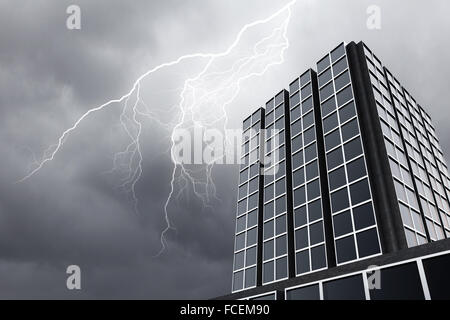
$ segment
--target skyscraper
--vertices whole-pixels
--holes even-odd
[[[439,268],[450,268],[450,240],[444,240],[450,237],[450,181],[446,164],[429,115],[364,43],[341,44],[318,61],[316,70],[307,70],[290,84],[289,92],[284,89],[244,121],[243,162],[240,170],[232,290],[235,294],[228,298],[326,299],[341,298],[381,299],[398,298],[437,298],[450,295],[441,289],[450,286],[450,277],[443,276],[436,280]],[[376,271],[381,273],[381,288],[372,288],[369,282]]]

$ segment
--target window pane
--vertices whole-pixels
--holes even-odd
[[[349,142],[344,145],[344,149],[345,157],[347,161],[356,157],[357,156],[362,154],[362,148],[361,143],[359,138],[357,138]]]
[[[341,143],[339,129],[336,130],[326,136],[325,137],[326,152],[337,146]]]
[[[312,246],[316,244],[320,243],[324,241],[323,228],[322,222],[317,222],[317,223],[310,225],[310,245]]]
[[[294,212],[295,218],[295,227],[299,227],[305,225],[307,222],[306,210],[306,206],[305,206],[295,209],[295,214]]]
[[[358,182],[350,186],[350,191],[352,203],[354,205],[370,199],[371,198],[370,193],[369,187],[367,178],[363,180]]]
[[[322,244],[321,246],[315,247],[311,249],[312,271],[313,270],[315,270],[320,269],[326,267],[326,263],[325,248]]]
[[[295,289],[287,291],[287,300],[320,300],[319,286],[317,285],[311,285],[313,286],[309,286]]]
[[[364,162],[364,157],[362,157],[358,159],[347,164],[347,172],[349,180],[349,182],[352,182],[366,175],[365,163]]]
[[[350,103],[343,107],[339,110],[339,114],[341,123],[343,123],[350,119],[354,116],[356,115],[355,107],[353,102]]]
[[[337,92],[350,82],[349,72],[347,71],[345,72],[337,78],[335,80],[335,86]]]
[[[305,203],[306,199],[305,191],[305,187],[303,187],[296,189],[294,192],[294,205],[297,206],[302,204]]]
[[[341,263],[349,261],[356,259],[356,253],[354,240],[353,236],[350,236],[336,241],[336,245],[337,257],[338,263]]]
[[[326,101],[322,103],[322,117],[324,117],[331,113],[332,112],[336,109],[336,105],[334,97],[332,97]]]
[[[240,269],[244,267],[244,251],[243,251],[236,254],[235,253],[235,258],[234,263],[235,261],[234,270],[236,270]]]
[[[336,112],[334,113],[323,120],[323,127],[324,133],[327,133],[338,126],[338,121],[337,114]]]
[[[356,231],[370,226],[375,225],[375,221],[373,209],[372,204],[371,202],[368,203],[363,205],[355,208],[353,210],[353,214]]]
[[[297,250],[305,248],[308,246],[308,231],[306,227],[295,231],[296,249]]]
[[[276,278],[277,280],[282,279],[287,277],[287,257],[283,257],[281,258],[276,260]]]
[[[272,259],[274,256],[274,242],[273,240],[269,240],[271,241],[264,242],[263,247],[264,254],[263,255],[265,261],[268,260]]]
[[[363,281],[361,274],[349,277],[345,278],[327,282],[323,283],[323,294],[324,300],[365,300],[365,293]]]
[[[333,65],[333,74],[336,75],[342,72],[347,66],[347,64],[346,57],[343,57],[343,58]]]
[[[345,124],[342,128],[342,137],[344,142],[354,137],[359,134],[357,119],[355,117],[355,119]]]
[[[311,271],[310,270],[310,261],[309,263],[310,258],[308,249],[304,251],[298,252],[296,255],[296,270],[297,274],[300,274]]]
[[[336,99],[337,97],[338,107],[339,107],[343,105],[349,101],[353,98],[352,87],[351,85],[350,85],[338,93],[337,92]]]
[[[317,179],[307,184],[307,186],[308,200],[312,200],[320,196],[320,192],[319,179]]]
[[[345,171],[344,167],[340,167],[340,168],[333,171],[329,173],[330,190],[334,190],[346,184],[346,178]]]
[[[256,264],[256,247],[251,247],[253,248],[247,249],[246,254],[246,266],[250,266]]]
[[[348,197],[347,188],[345,188],[331,194],[332,212],[334,213],[344,209],[348,207],[349,205]]]
[[[423,260],[423,264],[432,300],[450,300],[450,272],[449,274],[450,266],[450,254],[445,255]]]
[[[317,161],[314,161],[307,165],[306,166],[306,180],[308,181],[318,176],[318,166]]]
[[[312,222],[322,218],[322,208],[320,199],[313,202],[309,203],[308,207],[309,221]]]
[[[256,285],[256,267],[251,268],[245,270],[245,286],[246,288],[251,287]]]
[[[410,263],[381,270],[381,285],[379,289],[370,290],[371,299],[376,300],[417,300],[424,299],[423,291],[416,263]]]
[[[263,264],[263,281],[266,283],[274,280],[274,262],[272,261],[268,262]]]
[[[353,230],[352,222],[351,217],[350,211],[346,211],[333,217],[333,225],[334,229],[335,237],[343,236],[344,235],[352,232]]]
[[[380,248],[376,229],[374,228],[357,234],[357,239],[359,256],[361,257],[365,257],[380,253]]]
[[[243,271],[241,271],[234,274],[233,285],[233,291],[240,290],[243,288]]]
[[[278,256],[283,255],[287,253],[286,236],[287,235],[283,235],[283,236],[277,238],[276,241],[276,255]]]
[[[331,170],[336,167],[343,163],[343,161],[342,148],[340,147],[327,154],[327,162],[328,170]]]

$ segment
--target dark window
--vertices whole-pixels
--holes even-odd
[[[339,114],[341,123],[343,123],[350,119],[354,116],[356,115],[355,107],[353,102],[350,103],[340,109],[339,110]]]
[[[336,167],[342,164],[343,162],[342,148],[340,147],[327,154],[327,160],[328,170],[331,170]]]
[[[299,121],[297,121],[291,125],[291,135],[294,136],[300,133],[302,129],[301,123],[300,119]]]
[[[269,282],[274,280],[274,265],[273,261],[269,261],[271,262],[264,263],[263,268],[263,281],[265,282]]]
[[[298,119],[301,115],[301,111],[300,106],[299,106],[295,107],[295,108],[291,110],[291,121]],[[266,124],[267,126],[267,123]]]
[[[305,192],[305,187],[303,187],[296,189],[294,192],[294,205],[297,206],[302,204],[305,203],[306,199]]]
[[[282,195],[286,190],[285,182],[285,178],[283,178],[279,180],[275,183],[276,185],[276,196]]]
[[[356,230],[358,230],[371,226],[375,224],[374,213],[373,214],[372,202],[368,203],[353,209],[353,214],[355,226]]]
[[[320,300],[319,286],[317,285],[313,285],[305,287],[304,287],[291,290],[287,291],[287,300]]]
[[[381,282],[379,289],[373,288],[375,289],[370,290],[370,295],[372,300],[419,300],[424,299],[423,291],[416,263],[410,263],[381,270],[380,278]]]
[[[347,161],[354,158],[359,155],[362,154],[362,148],[361,143],[359,138],[357,138],[349,142],[344,145],[344,149],[345,157]]]
[[[239,290],[243,288],[243,271],[241,271],[234,274],[233,285],[233,290]]]
[[[356,117],[355,119],[346,124],[342,126],[342,137],[344,142],[354,137],[359,134],[359,130],[358,125]]]
[[[275,98],[275,106],[276,106],[282,102],[284,101],[284,97],[285,91],[281,91],[283,92],[278,93]]]
[[[320,73],[327,68],[330,64],[329,55],[328,55],[325,57],[317,63],[317,72]]]
[[[301,151],[292,156],[292,164],[294,170],[302,165],[303,165],[303,152]]]
[[[347,188],[345,188],[331,194],[332,212],[334,213],[344,209],[348,207],[349,206]]]
[[[423,264],[430,292],[431,299],[436,300],[450,300],[450,272],[449,274],[450,266],[450,254],[445,255],[423,260]]]
[[[364,157],[362,157],[358,159],[347,164],[347,170],[349,182],[352,182],[366,175],[366,171],[365,166]]]
[[[264,192],[264,198],[266,202],[272,199],[273,199],[274,195],[274,184],[272,184],[270,185],[265,187]]]
[[[349,210],[346,211],[337,215],[333,217],[333,222],[335,237],[339,237],[347,234],[352,232],[353,230],[351,215]]]
[[[295,231],[296,249],[297,250],[305,248],[308,246],[308,232],[307,227],[305,227]]]
[[[345,171],[344,167],[340,167],[340,168],[334,171],[329,173],[330,190],[334,190],[345,185],[346,184],[346,180]]]
[[[256,264],[256,247],[252,247],[252,248],[246,250],[246,266],[250,266]]]
[[[292,93],[298,90],[299,88],[299,81],[297,78],[295,81],[291,83],[289,89],[290,93]]]
[[[255,285],[256,283],[256,268],[254,267],[252,268],[246,269],[245,274],[245,287],[251,287]]]
[[[257,228],[254,228],[247,231],[247,246],[250,246],[256,244],[257,240]]]
[[[356,253],[354,240],[353,236],[350,236],[336,241],[336,243],[337,259],[338,263],[342,263],[356,259]]]
[[[235,254],[234,265],[234,270],[236,270],[240,269],[244,267],[244,251]]]
[[[257,223],[257,210],[254,210],[249,213],[248,214],[247,223],[247,227],[249,228],[255,226]]]
[[[321,246],[315,247],[311,249],[311,251],[312,269],[315,270],[320,269],[326,267],[326,263],[325,248],[322,244]]]
[[[311,75],[310,71],[307,71],[307,72],[300,76],[300,80],[301,86],[305,85],[307,83],[311,80]]]
[[[282,216],[276,218],[276,234],[278,235],[283,233],[286,232],[286,215],[282,215]]]
[[[312,97],[309,98],[304,101],[303,100],[302,107],[302,113],[303,115],[310,111],[313,108]]]
[[[322,103],[322,117],[324,117],[331,113],[332,112],[336,109],[336,105],[334,97],[332,97],[326,101]]]
[[[282,213],[286,211],[286,201],[285,196],[279,197],[281,198],[276,199],[276,213],[277,215]]]
[[[310,94],[311,96],[311,84],[309,84],[307,85],[301,89],[301,95],[302,99],[303,99],[309,96]]]
[[[309,252],[310,251],[306,250],[304,251],[298,252],[296,255],[296,270],[297,274],[301,274],[310,271]]]
[[[373,255],[380,253],[380,248],[376,229],[374,228],[373,228],[357,234],[356,238],[357,238],[359,257],[365,257]]]
[[[350,186],[350,191],[352,203],[354,205],[370,199],[370,192],[367,178],[363,180],[358,182]]]
[[[298,91],[297,93],[293,95],[290,99],[290,106],[292,107],[298,104],[299,104],[300,100],[300,96]],[[293,92],[295,91],[290,91]]]
[[[292,139],[292,152],[294,152],[302,148],[302,136],[301,134],[296,137]]]
[[[306,206],[302,206],[302,207],[295,209],[295,227],[299,227],[305,225],[307,222],[306,210]]]
[[[248,210],[250,210],[256,207],[257,207],[258,203],[258,193],[257,193],[253,194],[253,195],[249,197],[248,204]]]
[[[365,293],[363,281],[361,274],[349,277],[345,278],[326,282],[323,285],[323,296],[324,300],[365,300]]]
[[[305,183],[304,169],[303,167],[297,170],[293,173],[293,181],[294,187],[300,186],[301,185]]]
[[[264,223],[264,240],[268,239],[274,236],[274,220],[270,220],[269,222]]]
[[[317,222],[317,223],[310,225],[310,236],[311,246],[319,243],[324,241],[323,228],[322,222]]]
[[[345,72],[335,79],[335,86],[337,92],[350,82],[349,72],[347,71]]]
[[[343,58],[333,65],[333,74],[336,75],[340,73],[345,69],[347,68],[347,64],[346,57],[343,57]]]
[[[333,82],[330,82],[330,83],[320,89],[320,93],[321,101],[323,101],[327,98],[331,96],[334,92]]]
[[[282,279],[287,277],[287,257],[283,257],[281,258],[276,260],[276,278],[277,280]]]
[[[350,85],[344,89],[338,93],[337,92],[336,98],[337,96],[338,107],[339,107],[350,101],[353,97],[352,88],[352,86]]]
[[[312,200],[320,196],[320,192],[319,179],[317,179],[307,184],[307,186],[308,200]]]
[[[331,80],[332,76],[331,72],[331,68],[321,74],[319,77],[319,86],[321,87],[329,81]]]
[[[237,251],[243,249],[245,246],[245,232],[236,236],[235,245],[235,251]]]
[[[333,64],[337,59],[338,59],[344,55],[345,55],[345,48],[344,44],[342,44],[339,46],[331,52],[331,60]]]
[[[341,143],[339,129],[336,129],[336,130],[326,136],[325,137],[326,152],[337,146]]]
[[[268,203],[264,206],[264,220],[266,220],[274,216],[274,203],[273,201]]]
[[[338,121],[337,114],[336,112],[334,113],[323,120],[323,125],[324,133],[327,133],[338,126]]]
[[[278,256],[286,254],[287,250],[286,243],[286,235],[283,235],[283,236],[276,238],[276,255]]]
[[[307,128],[313,124],[314,124],[314,112],[309,112],[308,114],[303,116],[303,128]]]
[[[316,143],[314,143],[305,148],[305,161],[306,163],[310,161],[315,158],[316,158],[317,154],[316,147]]]
[[[314,126],[304,132],[304,144],[307,145],[315,140],[316,136],[315,135],[315,128]]]
[[[246,215],[243,216],[237,219],[236,224],[236,232],[238,233],[242,231],[246,228]]]
[[[322,218],[322,211],[321,202],[320,200],[316,200],[316,201],[309,203],[308,206],[309,221],[312,222]]]
[[[306,166],[306,180],[308,181],[318,176],[318,169],[317,160],[312,162],[307,165]]]
[[[274,107],[274,99],[272,98],[271,100],[266,103],[266,110],[267,112],[271,111]]]
[[[274,256],[274,242],[273,240],[269,240],[271,241],[264,242],[263,247],[264,255],[264,260],[269,260],[273,258]]]

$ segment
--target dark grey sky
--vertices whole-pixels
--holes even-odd
[[[144,174],[137,187],[140,215],[135,214],[128,198],[117,190],[116,176],[102,173],[112,167],[112,155],[126,146],[117,118],[120,110],[113,107],[90,118],[70,137],[57,157],[33,178],[19,184],[13,183],[26,174],[32,160],[32,152],[39,155],[85,111],[112,98],[117,98],[129,90],[135,79],[149,68],[184,54],[201,51],[214,52],[223,51],[233,40],[243,24],[268,16],[282,6],[286,1],[67,1],[23,1],[20,6],[14,1],[0,0],[0,147],[2,151],[0,159],[0,298],[207,298],[230,293],[237,166],[223,166],[214,171],[219,201],[214,202],[212,209],[206,209],[192,196],[170,206],[170,215],[178,231],[168,234],[169,250],[157,258],[152,257],[159,249],[159,235],[164,226],[163,205],[169,189],[170,161],[160,153],[166,148],[164,134],[153,125],[146,129],[145,135],[151,138],[144,153]],[[450,155],[450,111],[447,103],[450,99],[448,80],[450,76],[450,18],[450,3],[445,0],[421,1],[297,0],[289,28],[290,47],[286,53],[284,63],[269,70],[265,75],[245,82],[242,91],[229,109],[230,128],[238,128],[242,119],[319,59],[323,55],[342,41],[365,41],[421,104],[430,112],[446,156]],[[65,26],[67,5],[77,3],[82,9],[82,30],[69,32]],[[75,263],[82,268],[82,291],[67,291],[65,268]],[[366,8],[373,4],[381,6],[382,30],[367,30],[366,25]],[[167,82],[157,78],[152,90],[166,93]],[[173,77],[180,77],[189,67],[174,71]]]

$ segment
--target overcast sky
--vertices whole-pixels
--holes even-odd
[[[145,131],[146,140],[142,178],[136,186],[140,214],[135,213],[129,197],[118,189],[117,175],[104,173],[111,168],[114,153],[122,150],[127,142],[117,120],[121,110],[114,106],[89,118],[69,137],[55,159],[30,179],[20,183],[14,183],[28,173],[33,163],[33,156],[37,157],[87,110],[129,91],[136,78],[150,68],[188,53],[225,51],[244,24],[269,16],[288,1],[245,0],[241,1],[22,1],[19,6],[16,1],[0,0],[0,209],[0,298],[209,298],[229,293],[231,289],[232,254],[238,166],[219,166],[214,172],[218,200],[212,202],[212,208],[203,208],[201,202],[191,195],[171,204],[169,212],[177,231],[168,233],[168,249],[158,257],[153,257],[160,249],[160,235],[165,226],[163,207],[170,187],[171,161],[164,151],[168,147],[165,133],[153,123]],[[450,1],[374,0],[299,0],[292,8],[292,17],[288,30],[290,44],[283,64],[270,68],[264,75],[244,81],[240,93],[229,108],[229,128],[239,128],[243,118],[266,101],[342,41],[364,41],[431,115],[446,158],[450,153],[449,65],[450,49]],[[144,91],[161,94],[170,101],[178,81],[196,67],[193,63],[156,76]],[[66,267],[72,264],[80,265],[82,272],[82,291],[69,291],[66,287]],[[81,7],[81,30],[67,30],[66,25],[66,9],[72,3]],[[368,30],[366,8],[374,4],[381,8],[381,30]]]

